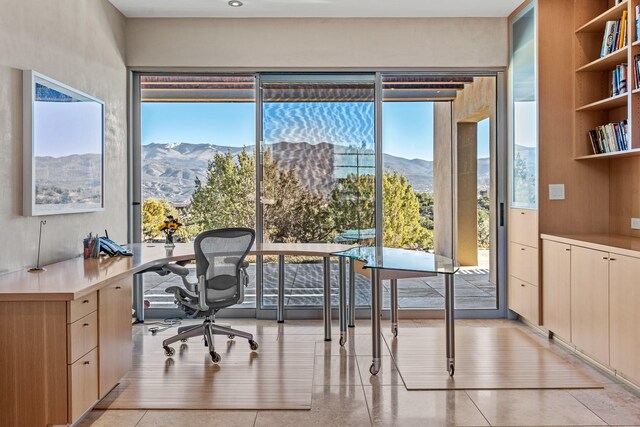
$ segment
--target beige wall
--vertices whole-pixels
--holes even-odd
[[[26,0],[0,0],[0,154],[0,269],[0,273],[30,266],[35,263],[38,235],[39,219],[48,220],[43,235],[42,263],[46,264],[81,254],[81,238],[90,231],[99,231],[107,228],[117,241],[126,240],[127,203],[126,112],[126,68],[124,60],[124,44],[125,18],[105,0],[62,0],[48,1]],[[22,69],[32,69],[103,100],[106,108],[105,149],[105,211],[97,213],[35,217],[22,217]]]
[[[454,19],[130,19],[127,23],[127,65],[134,67],[217,67],[265,69],[274,68],[300,68],[447,67],[503,67],[507,65],[507,18],[458,18]]]
[[[434,106],[434,163],[433,167],[434,175],[434,247],[436,253],[445,256],[453,256],[453,217],[452,158],[452,102],[436,102]]]

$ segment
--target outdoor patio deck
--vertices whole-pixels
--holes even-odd
[[[322,290],[323,272],[321,263],[287,263],[285,267],[285,305],[289,308],[318,307],[322,306]],[[476,267],[463,267],[456,276],[455,285],[455,307],[461,309],[491,309],[496,307],[496,285],[489,281],[489,270]],[[415,308],[438,309],[444,307],[444,285],[442,277],[435,276],[418,279],[404,279],[399,281],[398,301],[400,308],[409,309]],[[181,284],[181,278],[172,275],[163,277],[150,273],[144,275],[145,300],[149,301],[151,308],[175,308],[173,296],[164,292],[167,287]],[[268,308],[275,307],[277,300],[277,283],[278,277],[277,264],[268,263],[264,267],[264,306]],[[364,276],[356,275],[356,306],[368,307],[370,302],[370,280]],[[245,301],[239,307],[254,308],[256,301],[255,263],[248,268],[251,279],[245,293]],[[332,262],[331,271],[332,305],[338,307],[338,262]],[[384,307],[389,307],[389,283],[384,281]]]

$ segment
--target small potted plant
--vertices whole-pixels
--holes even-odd
[[[165,236],[165,248],[172,248],[175,246],[174,241],[174,235],[177,231],[182,225],[178,220],[171,215],[169,215],[165,221],[160,225],[159,230],[163,232]]]

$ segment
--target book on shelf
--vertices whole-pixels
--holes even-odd
[[[635,8],[635,16],[636,18],[635,23],[636,27],[635,36],[636,41],[640,40],[640,5],[636,5]]]
[[[640,87],[640,54],[636,54],[635,56],[634,54],[633,71],[634,81],[635,85],[635,89],[639,89]]]
[[[622,14],[621,19],[614,21],[606,21],[600,57],[606,56],[626,46],[627,44],[627,30],[626,32],[627,11],[625,10]]]
[[[624,121],[599,126],[589,131],[588,133],[594,154],[601,154],[621,151],[625,151],[630,149],[628,141],[628,129],[627,120],[622,120]]]
[[[628,64],[624,63],[617,66],[615,70],[612,71],[612,89],[611,96],[617,96],[623,94],[627,92],[627,65]]]

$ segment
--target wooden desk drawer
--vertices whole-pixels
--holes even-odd
[[[514,311],[531,322],[537,325],[539,324],[539,290],[538,286],[533,285],[510,275],[509,281],[508,308],[513,311]]]
[[[510,241],[509,246],[509,275],[514,276],[524,281],[534,285],[539,285],[539,268],[538,249],[533,248],[516,243]]]
[[[71,417],[71,421],[74,422],[89,408],[97,402],[98,398],[98,376],[97,349],[95,349],[84,356],[68,367],[68,373],[69,377],[68,382],[70,387],[68,392],[69,400],[69,413]]]
[[[76,300],[70,301],[68,304],[67,323],[72,323],[85,316],[92,312],[97,310],[97,292],[93,293],[83,297]]]
[[[522,209],[510,209],[509,220],[509,241],[537,248],[539,247],[538,222],[538,213],[536,210]]]
[[[71,324],[67,325],[68,337],[67,341],[68,345],[68,363],[73,363],[96,347],[98,342],[98,315],[97,311],[95,311]]]

